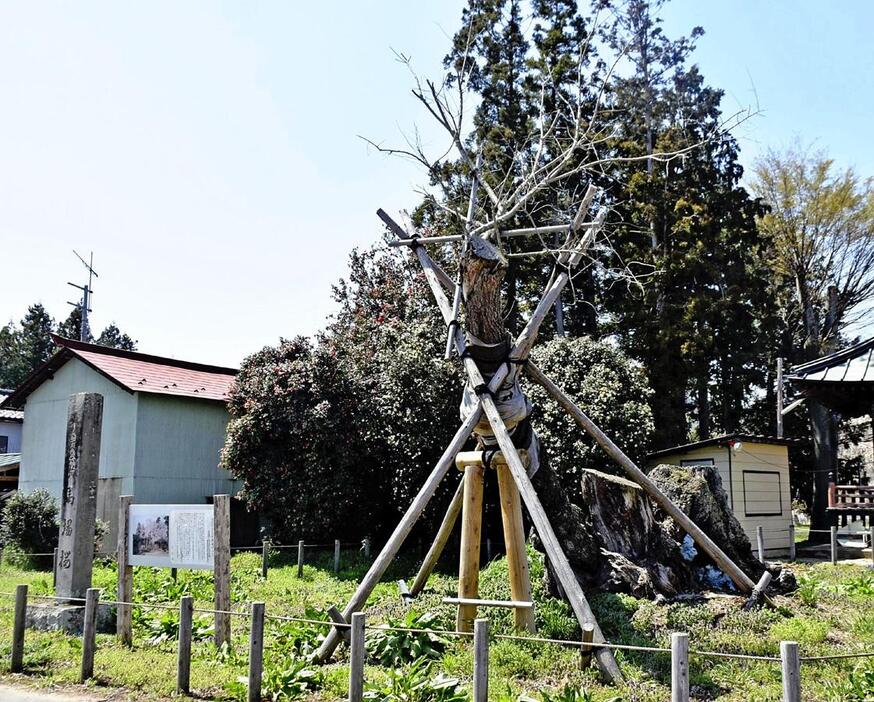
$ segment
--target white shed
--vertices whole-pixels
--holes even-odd
[[[235,494],[240,486],[228,472],[218,467],[229,415],[225,401],[237,370],[105,347],[52,336],[60,351],[33,373],[8,397],[3,406],[24,407],[19,489],[27,493],[43,487],[58,499],[62,491],[68,397],[79,392],[99,392],[104,398],[96,515],[110,524],[110,532],[103,545],[113,545],[116,532],[119,494],[131,494],[140,503],[206,503],[216,494]]]
[[[660,464],[685,466],[708,465],[716,467],[721,479],[731,507],[755,549],[757,526],[763,526],[766,556],[787,555],[789,550],[789,529],[792,519],[788,447],[798,442],[793,440],[741,434],[732,434],[657,451],[648,455],[648,466],[653,467]]]

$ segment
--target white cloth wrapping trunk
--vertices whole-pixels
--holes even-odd
[[[496,407],[512,438],[518,425],[527,418],[532,409],[532,405],[521,389],[519,381],[519,366],[511,363],[507,377],[499,390],[494,393]],[[490,381],[497,368],[507,361],[480,360],[484,357],[491,359],[505,359],[509,345],[507,341],[496,344],[487,344],[468,333],[466,336],[471,355],[477,362],[486,383]],[[514,440],[517,448],[527,450],[529,459],[528,474],[532,477],[539,467],[539,442],[533,428],[529,433],[530,438],[527,445],[520,445]],[[464,387],[460,408],[462,422],[476,409],[479,399],[474,387],[468,379]],[[483,415],[473,431],[487,447],[495,446],[497,442],[487,417]],[[495,369],[490,372],[484,369],[490,366]]]

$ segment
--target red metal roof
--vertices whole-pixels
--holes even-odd
[[[111,348],[64,338],[53,334],[52,340],[61,348],[50,360],[26,379],[9,397],[5,406],[21,407],[28,395],[61,366],[72,358],[77,358],[127,391],[195,398],[214,401],[225,401],[237,373],[236,369],[208,365]]]

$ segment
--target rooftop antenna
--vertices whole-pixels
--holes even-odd
[[[68,301],[68,304],[81,309],[80,341],[87,342],[90,337],[90,330],[88,324],[88,314],[92,311],[90,307],[91,295],[93,294],[92,285],[93,278],[98,276],[97,272],[93,269],[93,252],[90,253],[90,260],[87,261],[73,249],[73,252],[86,268],[88,271],[88,283],[83,286],[68,282],[69,285],[83,291],[81,302],[76,303]]]

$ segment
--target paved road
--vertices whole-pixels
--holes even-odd
[[[11,687],[0,684],[0,699],[3,702],[97,702],[100,698],[92,696],[77,696],[66,693],[50,693],[20,688]]]

